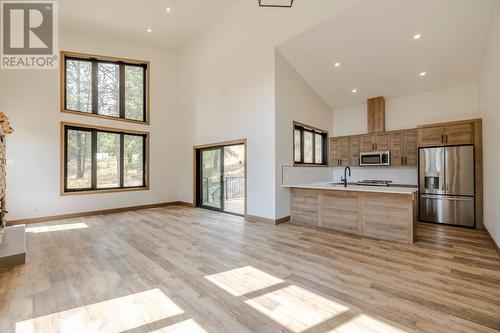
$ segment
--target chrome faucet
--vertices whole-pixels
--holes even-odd
[[[344,187],[347,187],[348,183],[347,182],[347,170],[349,170],[349,177],[351,177],[351,170],[349,166],[347,166],[344,171],[344,176],[343,180],[341,177],[341,181],[344,183]]]

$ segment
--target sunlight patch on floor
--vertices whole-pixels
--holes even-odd
[[[197,322],[192,319],[189,319],[169,326],[167,327],[152,331],[149,333],[207,333]]]
[[[51,232],[56,231],[60,231],[71,230],[88,228],[88,225],[85,223],[75,223],[71,224],[64,224],[48,226],[32,227],[26,227],[26,232],[37,233]]]
[[[86,332],[116,332],[128,330],[138,327],[183,313],[183,310],[172,301],[159,289],[153,289],[147,291],[109,300],[40,317],[16,323],[16,333],[66,332],[71,333]]]
[[[205,276],[205,278],[229,293],[234,296],[239,296],[266,288],[284,282],[284,281],[251,266],[243,267],[216,274]]]
[[[297,286],[293,285],[245,301],[245,303],[274,320],[293,332],[301,332],[319,324],[350,309],[343,305],[320,296],[312,292]]]
[[[326,333],[361,333],[359,332],[368,333],[406,333],[407,331],[403,330],[391,325],[376,319],[367,315],[362,314],[357,316],[345,323],[332,330]]]

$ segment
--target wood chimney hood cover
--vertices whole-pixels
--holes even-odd
[[[367,100],[367,123],[368,133],[372,133],[385,132],[385,98],[382,96],[373,98]]]

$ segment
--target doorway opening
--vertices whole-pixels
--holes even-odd
[[[238,140],[229,142],[194,147],[195,159],[195,203],[197,207],[209,209],[242,216],[246,215],[246,140]]]

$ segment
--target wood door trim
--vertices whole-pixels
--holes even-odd
[[[248,198],[247,194],[248,190],[248,174],[247,170],[248,162],[248,146],[247,139],[235,139],[237,140],[232,140],[213,143],[209,144],[195,145],[193,147],[193,164],[192,168],[193,184],[192,190],[193,198],[192,204],[195,208],[197,201],[197,176],[198,178],[197,169],[197,156],[196,152],[199,150],[209,148],[216,148],[228,146],[239,145],[244,145],[244,178],[245,188],[244,195],[245,193],[244,206],[244,216],[248,215],[247,214],[247,204]]]

